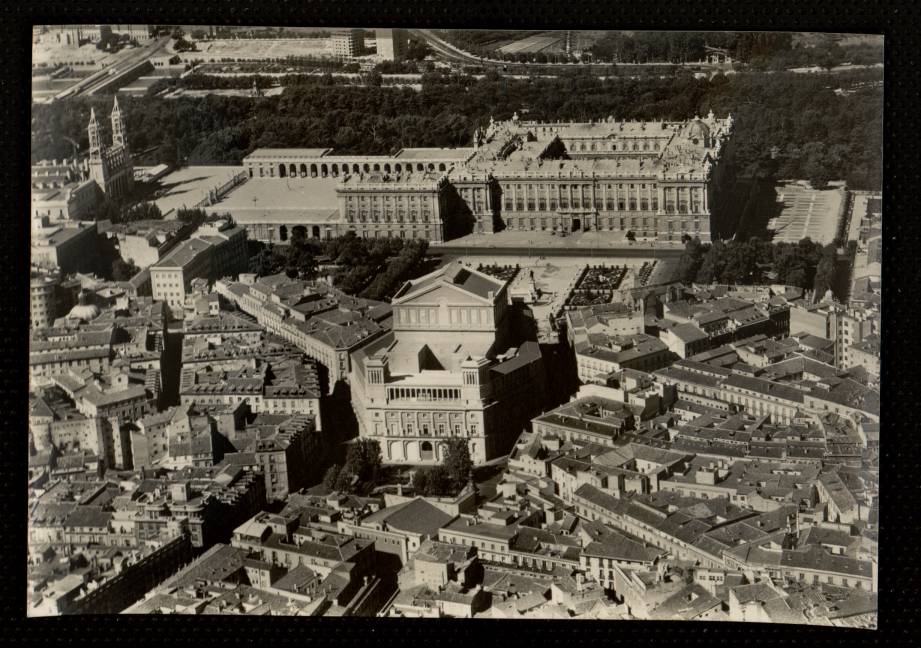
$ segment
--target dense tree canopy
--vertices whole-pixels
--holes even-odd
[[[328,469],[323,478],[323,485],[330,490],[348,492],[361,495],[367,495],[377,485],[381,474],[382,460],[379,441],[371,439],[358,439],[349,444],[344,465],[335,464]]]
[[[451,438],[446,441],[447,449],[445,456],[444,464],[453,487],[458,491],[464,487],[471,478],[473,467],[473,463],[471,458],[467,441],[462,438]]]
[[[446,441],[447,449],[443,464],[435,466],[421,468],[414,473],[412,485],[416,493],[423,496],[446,497],[456,496],[466,485],[470,480],[473,468],[473,463],[469,452],[469,448],[466,440],[462,438],[451,438]]]
[[[163,216],[161,211],[156,204],[148,202],[140,202],[127,210],[122,218],[123,222],[130,222],[146,220],[161,220]]]
[[[318,257],[325,256],[339,268],[333,275],[333,283],[344,292],[376,300],[387,300],[406,281],[422,274],[428,246],[428,241],[391,238],[361,239],[351,232],[343,236],[327,240],[307,238],[303,227],[295,227],[287,245],[265,245],[255,242],[250,243],[250,271],[261,276],[285,272],[290,278],[315,279],[318,273]]]
[[[447,468],[443,465],[419,468],[413,475],[412,486],[417,495],[433,497],[438,497],[449,496],[454,494],[449,474]]]
[[[830,289],[841,298],[839,274],[838,244],[834,243],[823,246],[806,238],[795,244],[782,242],[772,243],[755,237],[748,240],[717,241],[710,244],[703,244],[696,238],[687,241],[684,252],[679,261],[677,272],[677,279],[686,283],[760,284],[773,283],[796,286],[814,291],[820,296]]]
[[[741,178],[803,178],[812,180],[843,179],[853,188],[877,189],[881,188],[882,94],[874,85],[882,79],[882,71],[869,70],[831,75],[806,75],[789,73],[718,75],[708,80],[682,74],[666,79],[595,78],[587,74],[561,74],[558,78],[510,79],[491,72],[480,78],[431,72],[423,76],[421,93],[407,88],[343,86],[330,93],[323,76],[301,77],[280,96],[259,98],[212,96],[166,100],[158,98],[127,98],[122,102],[134,151],[153,149],[151,161],[184,164],[236,164],[257,147],[334,147],[342,153],[390,154],[405,146],[469,146],[473,128],[485,125],[491,116],[503,120],[527,105],[530,119],[597,119],[612,115],[624,119],[689,118],[712,110],[718,115],[734,114],[735,134],[723,155]],[[33,107],[32,159],[54,159],[73,155],[68,137],[87,147],[86,125],[91,106],[104,113],[112,106],[109,98],[78,98]],[[836,88],[853,89],[846,93],[835,93]]]

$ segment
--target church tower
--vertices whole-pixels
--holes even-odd
[[[124,120],[116,98],[111,115],[112,144],[108,145],[103,143],[102,128],[92,108],[88,128],[89,152],[89,165],[90,177],[94,180],[107,198],[118,198],[130,193],[133,187],[133,167],[128,148],[128,139]]]
[[[100,159],[101,151],[101,147],[100,126],[95,114],[95,110],[91,107],[91,113],[88,128],[89,150],[91,161]]]
[[[104,147],[102,140],[101,127],[95,113],[95,110],[91,108],[90,120],[88,126],[89,154],[89,170],[90,176],[97,184],[101,190],[105,193],[106,181],[108,174],[104,157]]]
[[[127,149],[127,136],[124,122],[116,96],[111,116],[112,138],[113,147],[121,146]]]

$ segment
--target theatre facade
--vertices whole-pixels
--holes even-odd
[[[517,437],[533,415],[540,412],[545,390],[544,368],[538,343],[530,341],[516,344],[510,329],[508,284],[455,262],[423,277],[407,282],[392,299],[393,331],[352,354],[350,382],[352,402],[362,437],[379,440],[385,463],[438,463],[444,460],[449,438],[466,439],[474,463],[482,463],[508,453]]]

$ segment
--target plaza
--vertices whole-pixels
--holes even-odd
[[[492,265],[513,267],[517,265],[521,268],[509,286],[509,294],[513,297],[530,294],[532,283],[539,295],[536,301],[525,299],[538,327],[538,336],[541,341],[554,340],[555,334],[549,322],[559,314],[575,288],[583,269],[588,266],[626,267],[626,272],[615,294],[615,298],[623,291],[636,287],[637,274],[644,264],[653,262],[652,258],[629,258],[610,256],[601,258],[592,256],[554,256],[549,258],[538,255],[504,255],[473,251],[473,253],[443,258],[445,265],[457,260],[466,267],[475,268]],[[657,260],[646,285],[654,285],[669,282],[674,271],[675,261],[671,259]]]
[[[176,210],[184,208],[194,208],[209,200],[209,194],[231,182],[243,171],[242,167],[232,166],[190,166],[178,169],[163,177],[159,182],[151,201],[158,207],[166,219],[174,219]]]

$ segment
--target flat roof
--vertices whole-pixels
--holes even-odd
[[[475,151],[471,146],[464,148],[405,148],[399,151],[394,157],[398,159],[427,160],[465,160]]]
[[[335,189],[339,179],[332,177],[290,177],[286,178],[252,178],[234,188],[219,201],[206,209],[210,212],[221,213],[229,212],[239,224],[282,219],[291,219],[295,221],[322,220],[333,220],[332,216],[338,217],[338,202]]]
[[[332,148],[260,148],[255,150],[243,159],[276,158],[288,158],[295,159],[313,157],[319,158],[332,151]]]

